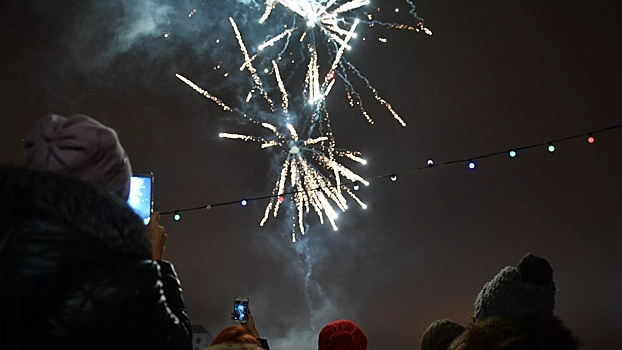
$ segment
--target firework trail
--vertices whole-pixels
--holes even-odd
[[[208,92],[198,86],[188,79],[183,76],[179,74],[176,74],[176,77],[188,85],[196,91],[201,94],[205,97],[213,101],[222,108],[226,111],[232,111],[232,109],[218,98],[212,95]]]
[[[229,17],[229,20],[234,30],[237,41],[244,56],[244,63],[242,67],[248,69],[254,81],[255,85],[251,92],[257,88],[265,100],[269,103],[271,111],[274,111],[273,101],[268,97],[267,93],[264,89],[261,80],[258,75],[256,69],[253,65],[252,62],[255,56],[252,58],[249,56],[248,51],[236,23],[233,18]]]
[[[372,86],[368,79],[364,76],[348,61],[344,60],[344,62],[348,68],[356,74],[359,78],[363,80],[374,95],[375,99],[389,110],[389,111],[398,122],[404,127],[406,127],[406,123],[404,121],[388,102],[381,97],[378,93],[376,89]],[[364,110],[361,103],[360,108]]]
[[[370,13],[366,13],[368,21],[366,23],[371,26],[378,25],[386,28],[393,29],[406,30],[419,32],[423,32],[428,35],[433,35],[432,31],[424,25],[424,21],[423,18],[419,17],[416,12],[416,7],[411,0],[405,0],[411,8],[409,12],[418,22],[414,25],[409,25],[397,23],[389,23],[376,20],[373,19],[373,15]]]
[[[276,62],[273,60],[272,62],[275,74],[277,80],[277,84],[281,93],[282,105],[283,113],[286,114],[288,113],[288,109],[289,103],[287,92],[285,86],[281,77],[280,71]]]

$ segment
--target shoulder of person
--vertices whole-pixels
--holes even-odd
[[[580,344],[578,340],[559,318],[535,315],[527,315],[525,316],[502,316],[492,317],[482,322],[478,322],[469,326],[465,332],[452,343],[450,350],[489,349],[513,349],[542,348],[566,350],[577,350]]]
[[[120,197],[101,188],[83,181],[52,173],[7,165],[1,165],[0,170],[0,194],[8,207],[0,215],[27,217],[28,220],[50,220],[55,217],[58,224],[64,224],[66,231],[81,232],[96,238],[102,240],[110,251],[116,254],[146,259],[151,258],[151,247],[146,228],[142,221],[127,204]],[[38,215],[27,215],[35,211]]]

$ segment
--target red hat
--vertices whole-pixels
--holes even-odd
[[[320,331],[318,342],[318,350],[366,350],[367,346],[367,340],[366,336],[359,326],[353,322],[348,320],[338,320],[327,325]]]

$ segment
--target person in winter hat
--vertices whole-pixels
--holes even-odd
[[[553,313],[555,302],[556,285],[553,279],[553,269],[547,260],[529,253],[521,259],[517,267],[505,267],[490,281],[486,283],[476,298],[475,304],[474,323],[450,345],[450,350],[548,350],[552,349],[565,350],[577,350],[580,343],[568,328]]]
[[[481,322],[492,316],[517,315],[525,315],[535,313],[553,317],[553,311],[555,304],[556,285],[554,280],[552,267],[546,259],[529,253],[520,260],[517,267],[508,266],[503,269],[490,281],[486,283],[476,298],[474,318],[476,322]]]
[[[0,340],[3,349],[83,349],[87,343],[89,349],[192,349],[190,324],[181,292],[181,286],[172,264],[158,259],[153,242],[163,250],[166,236],[155,212],[147,230],[142,220],[126,203],[131,167],[114,131],[86,116],[63,117],[49,116],[39,121],[25,143],[25,169],[9,165],[0,165],[0,235]]]
[[[132,172],[131,163],[114,130],[85,115],[75,115],[68,117],[51,114],[38,121],[33,129],[27,137],[24,144],[25,154],[24,163],[27,168],[51,172],[63,175],[90,183],[103,188],[117,195],[124,200],[128,199]],[[160,213],[154,213],[151,218],[149,229],[154,260],[162,260],[167,237],[164,228],[159,223]]]
[[[249,309],[247,322],[237,326],[227,327],[216,336],[210,345],[205,350],[270,350],[270,349],[267,339],[261,338],[258,333],[253,316]],[[234,316],[232,312],[232,320]]]
[[[261,343],[244,326],[232,326],[226,328],[217,335],[209,346],[204,350],[263,350]]]
[[[466,330],[463,326],[450,320],[442,319],[434,322],[426,329],[421,340],[420,346],[420,350],[447,350],[452,341],[462,334]]]
[[[318,346],[318,350],[366,350],[367,346],[367,338],[365,334],[359,326],[353,322],[348,320],[338,320],[327,325],[319,332]]]
[[[76,115],[69,117],[54,115],[48,115],[37,122],[35,126],[25,140],[25,167],[33,169],[47,171],[64,175],[85,181],[95,185],[101,186],[127,200],[129,193],[130,180],[132,173],[130,162],[114,130],[85,115]]]

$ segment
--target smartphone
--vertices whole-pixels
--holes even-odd
[[[143,174],[135,174],[131,177],[130,190],[129,196],[127,202],[130,207],[142,218],[145,225],[149,223],[151,215],[153,211],[153,186],[154,178],[153,173],[145,173]]]
[[[248,319],[248,311],[249,299],[247,298],[236,297],[234,300],[234,304],[233,321],[236,322],[242,323],[246,323]]]

